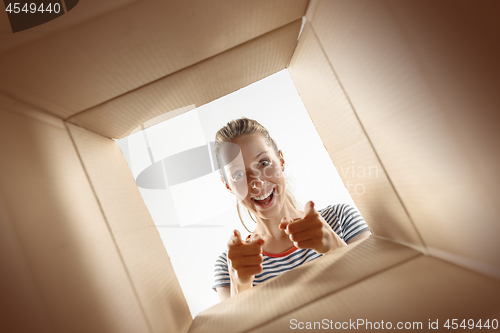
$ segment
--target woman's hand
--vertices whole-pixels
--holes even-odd
[[[234,229],[234,233],[228,242],[228,254],[227,252],[229,274],[231,281],[231,296],[232,296],[244,290],[251,288],[255,275],[261,272],[263,268],[261,264],[263,260],[262,251],[262,246],[265,242],[258,234],[251,240],[247,242],[242,241],[240,233]]]
[[[293,220],[287,217],[283,218],[279,226],[280,229],[285,231],[296,248],[310,248],[321,254],[327,253],[336,249],[347,245],[332,229],[318,212],[314,208],[314,203],[310,201],[306,204],[303,218]]]

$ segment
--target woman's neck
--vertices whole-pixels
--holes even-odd
[[[258,234],[262,236],[266,241],[273,240],[284,240],[289,238],[284,231],[279,229],[279,226],[283,217],[288,217],[292,219],[300,218],[303,216],[303,212],[296,209],[289,201],[290,200],[286,200],[280,212],[274,217],[270,219],[263,219],[257,216],[257,225],[255,230],[252,234]]]

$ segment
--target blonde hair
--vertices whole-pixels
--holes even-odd
[[[218,131],[215,138],[215,152],[221,176],[227,183],[227,180],[223,171],[223,164],[221,160],[220,151],[221,144],[225,142],[232,142],[232,140],[242,135],[249,134],[261,134],[265,139],[266,144],[273,149],[277,157],[280,158],[278,147],[274,140],[273,140],[264,126],[254,120],[243,117],[240,119],[232,120]],[[285,177],[286,187],[286,191],[285,195],[294,208],[298,209],[298,203],[294,196],[289,189],[289,185]],[[236,206],[239,218],[246,230],[251,233],[245,225],[242,219],[238,201]],[[247,213],[254,222],[256,221],[247,208]]]

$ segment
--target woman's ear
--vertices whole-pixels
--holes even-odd
[[[224,180],[224,179],[221,178],[221,180],[228,190],[232,192],[229,186]]]
[[[279,155],[280,162],[282,166],[282,170],[284,171],[285,161],[283,157],[283,154],[281,150],[279,150],[279,153],[280,157]]]

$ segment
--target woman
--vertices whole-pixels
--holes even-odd
[[[284,180],[285,162],[283,155],[265,128],[253,119],[241,118],[230,122],[217,132],[215,150],[221,172],[222,180],[228,190],[235,195],[239,203],[255,216],[256,228],[246,240],[242,240],[239,232],[235,229],[228,243],[228,250],[219,256],[215,265],[215,283],[213,287],[222,301],[262,282],[350,243],[368,237],[371,233],[361,215],[352,207],[343,204],[335,205],[316,211],[313,202],[309,201],[303,211],[299,210]]]

